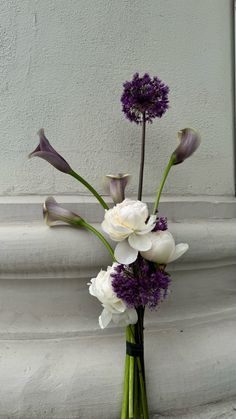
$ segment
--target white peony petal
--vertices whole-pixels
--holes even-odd
[[[128,241],[131,247],[136,250],[141,251],[146,251],[150,249],[152,245],[151,239],[150,239],[149,235],[138,235],[134,233],[133,234],[129,236]]]
[[[151,215],[147,223],[143,226],[142,230],[137,231],[137,234],[144,235],[142,234],[147,234],[147,233],[152,231],[156,223],[156,215]]]
[[[129,324],[133,324],[137,323],[138,319],[137,311],[134,309],[129,309],[128,308],[127,313],[129,320]]]
[[[126,309],[127,310],[123,313],[121,314],[113,314],[112,317],[112,321],[116,324],[122,326],[126,326],[130,324],[134,324],[137,323],[138,319],[137,313],[135,309]]]
[[[95,296],[93,297],[97,297],[96,287],[94,283],[95,279],[94,277],[92,280],[91,278],[91,283],[88,283],[89,287],[89,291],[90,295]]]
[[[155,224],[156,222],[157,216],[153,214],[151,215],[150,215],[147,225],[151,224]]]
[[[123,301],[118,298],[114,298],[113,301],[107,303],[104,307],[107,308],[109,307],[109,311],[112,313],[124,313],[127,307],[126,306]]]
[[[100,316],[99,317],[99,324],[102,329],[103,329],[108,326],[108,325],[112,319],[112,314],[104,308]]]
[[[136,260],[138,255],[138,251],[129,246],[128,240],[124,240],[124,241],[118,243],[115,249],[115,250],[114,254],[115,258],[119,263],[128,265],[128,264],[132,263]]]
[[[102,223],[101,226],[104,232],[108,234],[112,240],[117,241],[121,241],[128,237],[128,236],[132,231],[129,229],[125,227],[107,222],[106,218]]]
[[[168,261],[168,263],[172,262],[180,257],[189,249],[189,245],[186,243],[181,243],[177,245],[176,246],[174,251],[171,255]]]

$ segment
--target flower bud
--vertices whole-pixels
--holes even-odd
[[[146,260],[165,265],[169,263],[174,261],[180,257],[189,249],[189,245],[186,243],[182,243],[175,245],[175,241],[171,233],[167,231],[158,231],[149,233],[149,237],[152,243],[151,247],[148,251],[144,251],[140,253]]]
[[[116,175],[106,175],[106,183],[105,187],[109,192],[115,204],[121,203],[125,198],[125,189],[129,181],[131,176],[128,174],[120,174]]]
[[[44,129],[43,128],[38,131],[38,133],[40,140],[39,144],[33,152],[29,154],[29,158],[38,156],[42,158],[47,161],[57,169],[62,172],[69,174],[70,173],[72,169],[71,168],[64,158],[53,148],[46,137],[44,133]]]
[[[81,225],[83,224],[83,219],[78,215],[62,207],[60,207],[56,200],[52,197],[48,197],[43,205],[43,215],[46,222],[49,226],[60,225],[60,224]]]
[[[174,159],[174,163],[172,164],[178,164],[183,162],[184,160],[192,155],[200,145],[200,136],[197,131],[191,128],[187,128],[180,130],[178,133],[178,138],[180,141],[180,143],[174,152],[173,151],[172,158]]]

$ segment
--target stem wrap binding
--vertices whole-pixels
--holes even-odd
[[[128,341],[126,341],[126,354],[133,357],[141,357],[143,354],[143,344],[132,343]]]

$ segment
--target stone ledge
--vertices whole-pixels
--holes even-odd
[[[0,263],[1,267],[0,278],[35,277],[56,277],[60,278],[87,277],[95,274],[98,268],[106,266],[111,263],[109,254],[96,237],[86,231],[72,228],[68,226],[48,227],[43,222],[13,223],[0,224]],[[197,220],[183,221],[169,224],[169,228],[176,238],[176,242],[189,242],[190,248],[186,255],[175,263],[171,264],[172,269],[196,269],[196,263],[199,268],[204,269],[217,266],[231,265],[236,263],[236,248],[235,244],[236,230],[236,219],[229,220]],[[100,228],[100,224],[95,224],[96,228]]]
[[[194,219],[227,219],[236,218],[236,198],[228,196],[209,196],[164,196],[161,201],[159,209],[161,214],[166,216],[171,220]],[[32,195],[26,196],[0,196],[0,222],[25,222],[38,221],[42,220],[42,204],[47,196]],[[85,218],[92,222],[99,222],[103,219],[104,212],[100,205],[93,196],[81,195],[77,196],[73,195],[54,195],[58,202],[62,203],[67,208],[79,213]],[[151,210],[154,202],[154,197],[146,196],[142,200],[148,203]],[[112,204],[110,197],[104,197],[108,204]]]
[[[16,201],[0,202],[0,214],[6,212],[4,221],[0,225],[0,345],[1,349],[0,366],[0,418],[88,419],[117,419],[121,403],[124,345],[123,330],[112,326],[104,331],[99,330],[97,318],[101,311],[101,305],[88,294],[87,281],[110,262],[110,256],[96,238],[84,231],[65,227],[48,228],[41,219],[41,196],[34,199],[27,202],[23,200],[17,207]],[[190,250],[183,258],[168,266],[173,278],[169,297],[156,312],[147,312],[145,327],[146,348],[145,352],[151,411],[154,418],[204,419],[233,418],[233,412],[236,381],[235,301],[236,289],[236,230],[235,201],[225,198],[217,204],[213,200],[189,199],[185,202],[178,198],[166,202],[166,210],[178,215],[168,226],[178,241],[190,243]],[[73,201],[63,197],[69,207],[73,205],[91,215],[97,208],[93,201],[88,209],[88,202]],[[100,220],[101,213],[97,212],[96,217]],[[209,220],[203,217],[211,213]],[[183,216],[188,212],[188,220]]]

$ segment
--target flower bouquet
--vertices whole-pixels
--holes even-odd
[[[151,215],[146,204],[142,202],[142,195],[145,153],[146,127],[147,123],[152,123],[153,119],[162,117],[168,108],[168,98],[169,88],[157,77],[151,78],[147,73],[141,78],[137,72],[131,81],[124,83],[124,89],[121,99],[124,113],[128,120],[142,126],[141,157],[137,200],[125,199],[125,189],[130,178],[130,174],[106,175],[106,185],[114,202],[114,206],[110,209],[103,198],[88,182],[72,169],[66,161],[51,145],[45,136],[43,128],[39,132],[40,142],[36,149],[31,153],[30,157],[38,156],[46,160],[57,169],[75,178],[85,186],[96,198],[105,210],[104,219],[101,225],[104,234],[93,226],[80,216],[60,206],[53,197],[47,198],[44,204],[44,217],[49,226],[64,223],[80,228],[86,229],[96,235],[110,253],[112,264],[105,270],[101,270],[96,277],[91,279],[88,285],[90,294],[95,297],[101,302],[103,309],[99,319],[99,325],[103,330],[112,321],[117,325],[126,326],[126,349],[124,379],[123,400],[121,411],[121,419],[134,418],[149,419],[144,357],[144,316],[146,307],[152,310],[166,297],[171,279],[166,269],[167,264],[177,259],[188,250],[188,243],[175,244],[174,238],[168,230],[166,217],[159,216],[158,207],[162,191],[169,172],[173,166],[181,163],[195,151],[200,143],[199,135],[194,129],[186,128],[178,132],[179,144],[170,157],[158,189]],[[105,235],[116,243],[114,250]]]

